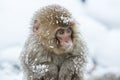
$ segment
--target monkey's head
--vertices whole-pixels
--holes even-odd
[[[75,41],[75,24],[76,24],[72,17],[72,16],[68,10],[58,5],[51,5],[44,7],[36,13],[33,19],[32,30],[33,30],[33,34],[37,36],[40,40],[41,46],[42,44],[44,48],[45,46],[45,49],[51,51],[49,52],[54,52],[56,54],[61,54],[68,53],[72,51],[74,46],[73,44]]]

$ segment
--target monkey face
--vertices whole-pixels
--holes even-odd
[[[70,27],[61,27],[57,29],[55,36],[59,43],[57,44],[58,48],[61,48],[67,51],[69,51],[72,47],[73,44],[72,39],[72,28]]]
[[[74,36],[75,30],[74,31],[75,26],[75,22],[70,13],[67,9],[61,7],[56,5],[51,5],[53,6],[48,6],[44,8],[38,12],[33,20],[34,20],[33,23],[33,32],[38,35],[37,36],[41,38],[40,42],[46,49],[47,50],[52,53],[58,54],[62,54],[71,52],[73,49],[74,40]],[[50,7],[52,8],[49,8]]]

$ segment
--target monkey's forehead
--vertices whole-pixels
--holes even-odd
[[[63,26],[67,26],[68,25],[69,26],[73,24],[73,21],[71,13],[65,8],[58,5],[48,5],[50,6],[43,7],[37,14],[36,19],[37,17],[40,21],[40,23],[45,24],[43,23],[48,23],[48,24],[52,25],[56,24],[55,25]]]
[[[65,8],[59,5],[50,5],[46,6],[42,8],[41,9],[41,14],[42,12],[45,13],[51,13],[55,15],[58,14],[56,15],[61,15],[62,14],[70,17],[71,15],[69,11]]]

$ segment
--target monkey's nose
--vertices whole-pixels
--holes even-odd
[[[67,40],[64,42],[68,43],[70,41]]]

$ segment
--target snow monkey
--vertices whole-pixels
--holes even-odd
[[[83,73],[84,63],[86,62],[85,55],[85,47],[83,42],[78,31],[76,29],[78,25],[77,25],[70,12],[65,8],[55,4],[53,5],[49,5],[42,8],[38,11],[37,11],[32,20],[31,34],[29,36],[26,42],[21,55],[21,60],[22,66],[24,73],[25,80],[83,80]]]

